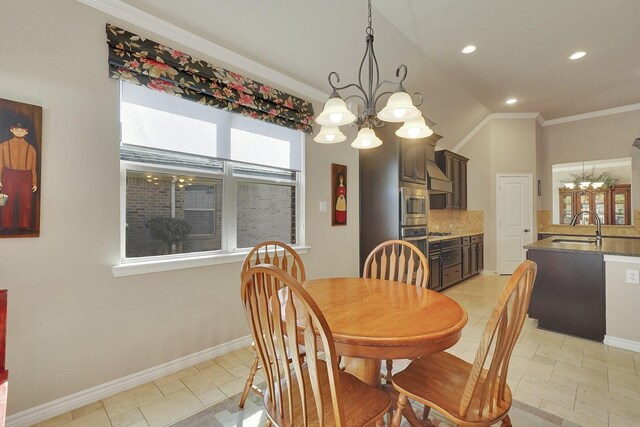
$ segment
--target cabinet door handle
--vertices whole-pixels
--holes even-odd
[[[530,229],[524,229],[523,232],[528,233],[530,232]]]

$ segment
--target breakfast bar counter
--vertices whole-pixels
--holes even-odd
[[[597,245],[593,236],[558,236],[554,235],[525,246],[525,249],[531,250],[584,253],[606,255],[612,255],[640,257],[640,239],[608,237],[602,237],[602,245]]]

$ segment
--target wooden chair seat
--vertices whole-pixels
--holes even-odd
[[[455,356],[445,352],[441,352],[415,360],[403,371],[393,376],[393,385],[397,390],[406,394],[409,398],[426,405],[447,416],[460,426],[487,425],[496,423],[502,419],[508,411],[511,405],[512,397],[510,388],[506,385],[504,402],[498,405],[495,412],[491,413],[485,410],[483,414],[479,414],[481,396],[487,372],[486,368],[481,375],[468,412],[464,417],[459,412],[460,402],[472,370],[473,365]]]
[[[347,426],[374,426],[389,409],[392,403],[389,394],[378,388],[369,385],[359,380],[352,375],[345,372],[340,372],[339,377],[341,393],[340,397]],[[279,427],[299,426],[303,425],[301,402],[297,376],[293,373],[292,378],[293,389],[293,405],[295,416],[293,424],[289,424],[273,403],[268,391],[265,392],[264,401],[265,407],[270,417]],[[331,394],[328,379],[327,366],[324,361],[319,360],[317,369],[323,401],[327,402],[331,401]],[[316,413],[315,400],[307,400],[307,409],[309,414],[308,425],[320,425]],[[335,426],[335,418],[331,405],[324,405],[325,427]],[[303,363],[303,376],[306,390],[311,390],[308,367]],[[283,379],[282,384],[283,403],[285,408],[289,406],[287,387]]]

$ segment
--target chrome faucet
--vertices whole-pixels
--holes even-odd
[[[592,211],[588,210],[584,210],[577,213],[573,218],[570,223],[571,226],[575,226],[577,221],[578,217],[583,214],[590,214],[594,216],[596,220],[596,237],[595,235],[597,245],[602,245],[602,225],[600,217]]]

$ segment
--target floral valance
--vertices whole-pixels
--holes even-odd
[[[186,54],[107,23],[106,28],[109,50],[109,63],[110,77],[126,81],[214,107],[276,124],[310,133],[313,117],[312,103],[225,69],[194,58]]]

